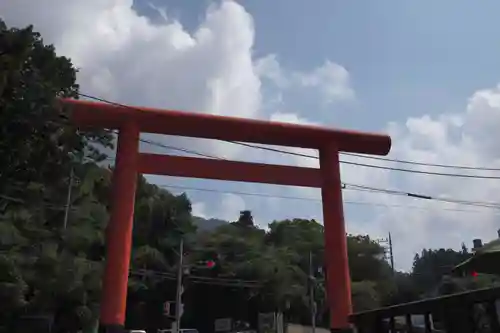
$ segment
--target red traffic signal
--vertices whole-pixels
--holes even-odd
[[[206,266],[206,267],[211,269],[211,268],[215,267],[215,262],[212,260],[208,260],[208,262],[207,260],[205,264]]]
[[[472,271],[471,274],[472,277],[477,277],[478,275],[478,273],[474,271]]]

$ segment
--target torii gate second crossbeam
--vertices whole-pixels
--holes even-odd
[[[383,155],[389,152],[391,144],[390,136],[292,124],[165,110],[119,106],[111,104],[63,99],[62,104],[70,107],[73,121],[81,128],[98,128],[117,129],[119,133],[113,181],[110,219],[107,230],[107,249],[101,305],[100,328],[103,332],[121,332],[125,321],[125,315],[136,184],[138,173],[287,185],[321,188],[322,195],[327,283],[326,287],[330,316],[330,325],[332,332],[351,332],[348,316],[352,313],[350,278],[348,262],[339,165],[339,151]],[[320,169],[252,163],[139,153],[139,136],[141,132],[212,139],[315,149],[319,149]]]

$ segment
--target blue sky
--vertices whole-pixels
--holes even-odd
[[[495,85],[500,77],[500,44],[498,40],[500,3],[496,1],[443,0],[439,1],[424,0],[414,1],[354,1],[318,0],[313,2],[289,0],[263,1],[239,1],[254,18],[256,33],[254,55],[277,54],[283,66],[305,71],[328,59],[332,59],[346,67],[353,77],[353,85],[360,99],[359,105],[348,112],[340,112],[337,107],[329,108],[327,117],[330,123],[355,128],[378,130],[384,127],[388,121],[403,120],[410,116],[450,112],[463,107],[466,98],[475,90]],[[194,29],[204,17],[207,6],[212,1],[164,1],[154,0],[154,5],[163,6],[190,29]],[[312,107],[311,103],[291,96],[287,103],[292,107],[297,104]],[[135,1],[140,11],[142,1]],[[153,14],[145,7],[145,13]]]
[[[291,1],[226,1],[40,0],[1,1],[0,10],[8,25],[19,26],[33,24],[47,42],[54,44],[58,53],[70,57],[79,70],[78,77],[82,92],[123,103],[278,121],[287,121],[389,133],[394,141],[390,158],[442,164],[500,167],[500,151],[496,148],[500,138],[500,45],[498,41],[500,1],[425,1]],[[487,240],[494,238],[500,225],[496,211],[484,208],[473,212],[462,212],[455,210],[471,208],[460,205],[346,190],[344,194],[346,224],[350,232],[369,234],[374,238],[393,234],[397,268],[409,269],[414,254],[424,247],[459,247],[477,237]],[[478,201],[495,201],[500,189],[500,182],[413,174],[367,168],[342,166],[342,179],[346,182],[449,198]],[[236,218],[241,209],[252,209],[257,222],[263,226],[275,219],[299,217],[322,220],[320,202],[187,190],[195,212],[206,217]],[[236,147],[227,144],[156,136],[160,142],[235,159],[316,167],[315,161]],[[159,184],[271,195],[319,198],[319,192],[306,189],[164,177],[149,177]],[[438,172],[462,172],[455,170],[403,165],[350,157],[358,162]],[[164,153],[176,153],[144,145],[141,149]],[[494,172],[480,174],[499,175]]]

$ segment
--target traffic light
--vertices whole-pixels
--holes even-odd
[[[216,265],[215,261],[211,260],[207,260],[205,263],[205,266],[210,269],[214,268]]]
[[[207,251],[203,256],[200,261],[197,261],[201,268],[207,269],[211,270],[220,268],[220,256],[218,252],[211,250],[213,251]]]
[[[212,269],[216,266],[216,262],[214,260],[208,259],[210,260],[206,260],[200,261],[198,263],[198,268],[201,269]]]

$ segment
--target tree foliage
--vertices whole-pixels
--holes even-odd
[[[487,275],[471,276],[457,276],[452,273],[452,269],[472,256],[464,244],[462,244],[461,250],[457,251],[450,249],[426,249],[422,250],[421,254],[416,254],[413,265],[412,276],[414,289],[422,296],[427,296],[446,295],[490,286],[497,285],[499,281],[496,277]]]
[[[461,251],[455,251],[451,249],[439,249],[435,250],[431,249],[423,249],[421,254],[416,254],[414,260],[412,274],[415,284],[420,292],[430,291],[438,286],[444,275],[450,274],[453,267],[468,259],[471,255],[465,246],[463,244]]]

